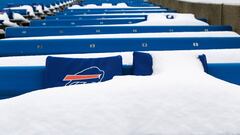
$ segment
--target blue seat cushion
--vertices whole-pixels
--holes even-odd
[[[136,75],[140,75],[142,76],[147,75],[151,75],[153,73],[152,64],[153,66],[152,57],[149,53],[135,52],[133,54],[133,74]]]
[[[46,60],[46,68],[43,83],[45,88],[55,87],[60,86],[66,86],[78,84],[83,84],[87,83],[100,82],[106,81],[111,79],[116,75],[122,75],[122,58],[121,56],[117,56],[101,58],[67,58],[53,57],[49,56]]]
[[[198,57],[202,64],[204,69],[204,72],[208,73],[208,69],[207,58],[205,54],[201,54],[203,55],[199,55]]]

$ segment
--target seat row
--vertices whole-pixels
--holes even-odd
[[[60,56],[65,55],[75,57],[82,57],[77,55],[92,53],[98,55],[98,53],[108,53],[112,54],[122,52],[145,51],[184,51],[196,53],[205,53],[213,60],[208,64],[211,69],[210,74],[223,80],[240,85],[239,72],[235,71],[240,65],[238,60],[240,44],[240,37],[237,33],[233,32],[231,26],[219,26],[209,25],[206,19],[202,18],[195,18],[194,14],[178,13],[176,10],[165,7],[159,7],[145,1],[139,0],[135,1],[127,0],[101,0],[96,2],[95,0],[80,1],[71,1],[63,8],[57,8],[62,2],[49,5],[49,9],[51,13],[44,13],[44,16],[27,18],[21,10],[21,12],[15,8],[9,8],[13,13],[17,13],[29,20],[29,26],[11,27],[5,28],[4,38],[0,40],[0,74],[5,80],[0,82],[0,97],[6,98],[43,88],[41,82],[45,69],[45,60],[47,56]],[[224,59],[218,58],[219,54],[228,57]],[[50,10],[52,5],[56,7],[52,10]],[[126,67],[126,71],[132,70]],[[230,73],[226,72],[234,71]]]

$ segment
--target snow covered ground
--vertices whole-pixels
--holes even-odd
[[[153,76],[128,76],[116,77],[112,80],[106,82],[55,88],[41,90],[33,92],[17,97],[0,101],[0,130],[1,134],[16,135],[22,134],[27,135],[43,135],[41,134],[74,135],[78,134],[85,135],[190,135],[188,134],[197,135],[236,135],[240,133],[240,106],[240,87],[217,79],[204,73],[203,69],[199,68],[199,62],[187,61],[182,65],[180,61],[174,66],[171,65],[176,62],[174,57],[158,57],[163,59],[157,65],[165,68]],[[182,59],[181,55],[178,55],[178,60]],[[178,67],[183,65],[186,70]]]
[[[199,3],[214,4],[218,4],[233,5],[240,5],[240,0],[177,0],[180,1],[191,2],[195,3]]]

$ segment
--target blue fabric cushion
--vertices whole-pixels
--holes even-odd
[[[100,82],[106,81],[111,79],[116,75],[122,75],[122,58],[123,57],[119,56],[100,58],[64,58],[54,57],[48,56],[46,62],[46,69],[43,84],[46,88],[60,86],[66,86],[78,84],[83,84],[87,83]]]
[[[15,19],[13,18],[13,14],[12,9],[11,11],[10,9],[6,11],[7,14],[9,19]]]
[[[152,57],[150,54],[146,53],[138,52],[134,52],[133,55],[133,74],[136,75],[142,75],[142,76],[146,75],[150,75],[153,73],[152,64],[153,66]]]
[[[198,57],[202,64],[204,69],[204,72],[208,73],[208,68],[206,55],[204,54],[200,55]]]
[[[4,21],[5,20],[0,20],[0,24],[2,25]]]

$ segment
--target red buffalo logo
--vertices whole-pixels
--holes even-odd
[[[63,81],[69,81],[64,85],[66,86],[79,84],[83,84],[97,82],[101,82],[104,77],[105,73],[102,69],[101,71],[98,67],[94,66],[93,66],[88,68],[87,68],[75,74],[71,75],[69,75],[69,74],[64,77]]]

